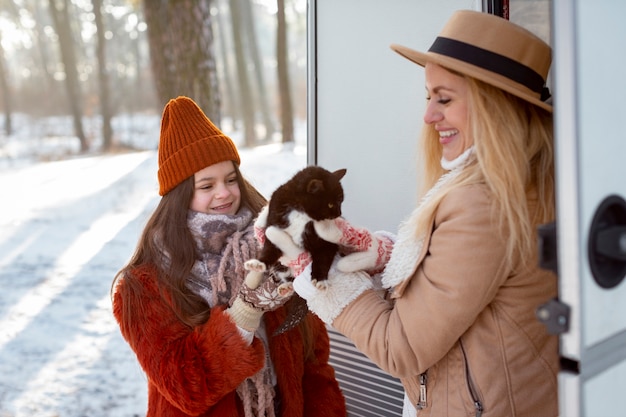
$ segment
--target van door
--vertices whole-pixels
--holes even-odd
[[[571,366],[559,375],[560,399],[560,414],[568,417],[583,416],[613,416],[624,415],[623,391],[626,384],[626,283],[622,280],[626,274],[626,168],[626,138],[622,124],[626,119],[626,26],[622,23],[626,12],[626,2],[619,0],[553,0],[553,28],[555,59],[553,68],[556,131],[558,268],[560,284],[560,301],[565,309],[559,318],[565,326],[561,339],[561,352]]]

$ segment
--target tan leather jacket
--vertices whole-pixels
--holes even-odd
[[[505,245],[497,226],[492,220],[488,194],[483,186],[473,185],[452,190],[442,201],[437,211],[431,235],[426,237],[414,274],[396,286],[391,299],[383,299],[379,293],[370,290],[346,307],[333,323],[334,327],[355,342],[357,348],[390,374],[401,379],[409,398],[418,410],[418,416],[473,416],[492,417],[515,416],[549,417],[558,415],[557,407],[558,337],[548,335],[544,325],[537,320],[535,313],[538,306],[557,295],[557,284],[555,275],[537,268],[537,259],[529,260],[527,269],[517,260],[512,270],[504,267]]]

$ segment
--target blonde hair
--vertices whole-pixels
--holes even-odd
[[[476,157],[459,176],[438,191],[425,205],[417,222],[417,234],[428,233],[438,206],[445,195],[453,188],[470,184],[485,184],[492,197],[492,213],[506,239],[506,251],[509,268],[513,266],[514,259],[536,260],[536,226],[553,221],[555,213],[553,144],[553,126],[551,113],[488,84],[467,76],[461,75],[468,83],[468,116],[471,133],[473,137]],[[425,124],[422,130],[420,148],[423,165],[422,195],[433,186],[445,171],[441,167],[442,148],[439,142],[439,137],[433,126]],[[529,203],[534,206],[534,218],[530,217]]]

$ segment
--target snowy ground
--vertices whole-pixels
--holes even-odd
[[[128,417],[145,415],[146,395],[145,378],[132,352],[122,338],[112,316],[109,292],[113,276],[131,255],[143,225],[158,200],[156,151],[152,150],[115,155],[60,158],[76,150],[76,140],[57,134],[42,139],[40,134],[26,127],[10,138],[0,138],[0,189],[2,193],[0,208],[0,379],[0,417]],[[281,183],[306,164],[305,145],[301,134],[296,146],[285,148],[278,144],[241,150],[242,171],[267,197]],[[141,133],[133,132],[134,141],[158,139],[158,118],[151,117],[151,124],[133,121],[143,129]],[[58,160],[51,162],[37,162],[43,157]]]

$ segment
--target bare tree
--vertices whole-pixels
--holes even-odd
[[[9,88],[7,67],[5,63],[4,52],[0,41],[0,92],[2,95],[2,102],[5,114],[5,132],[8,136],[12,134],[12,119],[11,92]]]
[[[264,68],[259,49],[257,32],[254,15],[254,8],[251,0],[242,0],[243,2],[241,10],[243,26],[246,36],[246,44],[249,50],[249,55],[254,65],[254,76],[256,80],[257,92],[257,108],[261,115],[265,129],[266,138],[270,136],[274,131],[273,121],[270,112],[270,108],[269,101],[264,74]]]
[[[224,113],[229,115],[232,119],[233,127],[237,125],[240,118],[238,90],[235,87],[232,77],[233,72],[231,64],[231,56],[228,52],[231,50],[227,41],[227,29],[231,27],[228,22],[228,15],[225,8],[219,6],[219,10],[216,15],[218,32],[217,38],[219,47],[219,53],[223,70],[222,75],[224,86],[222,93],[224,109]]]
[[[237,66],[237,78],[239,87],[240,99],[240,108],[241,108],[244,131],[244,140],[246,145],[250,147],[255,145],[256,139],[254,109],[249,79],[248,78],[247,63],[245,57],[245,49],[244,39],[242,39],[242,33],[244,33],[245,27],[242,20],[241,0],[230,0],[233,40]]]
[[[210,11],[211,0],[144,0],[144,11],[147,23],[152,67],[159,99],[163,105],[172,98],[183,95],[193,98],[215,124],[219,126],[221,121],[221,105],[213,45],[212,17]]]
[[[170,99],[178,95],[175,87],[177,74],[175,70],[176,66],[171,38],[175,35],[169,33],[168,26],[169,0],[154,0],[152,1],[144,0],[144,13],[148,29],[147,29],[149,44],[151,66],[154,77],[157,94],[161,107]]]
[[[12,113],[14,110],[12,104],[13,95],[10,88],[9,77],[10,77],[9,70],[5,57],[5,52],[1,41],[2,35],[2,31],[0,31],[0,94],[2,94],[2,103],[5,114],[5,123],[4,128],[6,135],[11,135],[13,131],[12,122]],[[0,1],[3,11],[15,19],[17,19],[19,14],[16,5],[11,2],[4,2]]]
[[[59,37],[59,43],[65,74],[65,83],[68,95],[70,109],[73,117],[74,127],[74,133],[79,138],[81,152],[87,151],[89,146],[83,129],[82,118],[82,94],[78,76],[76,55],[74,50],[75,44],[72,36],[70,19],[68,9],[69,3],[65,0],[49,0],[49,6],[51,15],[55,30]]]
[[[31,15],[35,23],[31,29],[23,28],[29,35],[34,45],[33,52],[28,63],[23,61],[22,65],[33,68],[32,72],[35,73],[36,85],[34,95],[26,98],[26,103],[36,101],[39,105],[38,110],[44,113],[51,110],[58,110],[58,100],[40,100],[39,96],[52,97],[58,97],[58,94],[62,89],[54,79],[55,57],[56,48],[50,47],[50,38],[45,35],[45,27],[49,25],[46,16],[49,18],[50,13],[46,13],[45,5],[35,0],[26,0],[20,9],[20,13],[27,13]]]
[[[109,94],[109,83],[107,67],[105,29],[102,16],[102,0],[92,0],[95,22],[97,30],[97,39],[96,52],[98,63],[99,102],[102,121],[103,147],[103,151],[110,151],[112,147],[112,138],[113,134],[112,130],[111,121],[112,117]]]
[[[285,4],[284,0],[277,0],[277,46],[276,50],[277,58],[277,72],[279,89],[280,109],[280,117],[282,128],[282,143],[294,142],[293,108],[291,97],[291,92],[288,65],[287,30],[287,25],[285,17]]]

